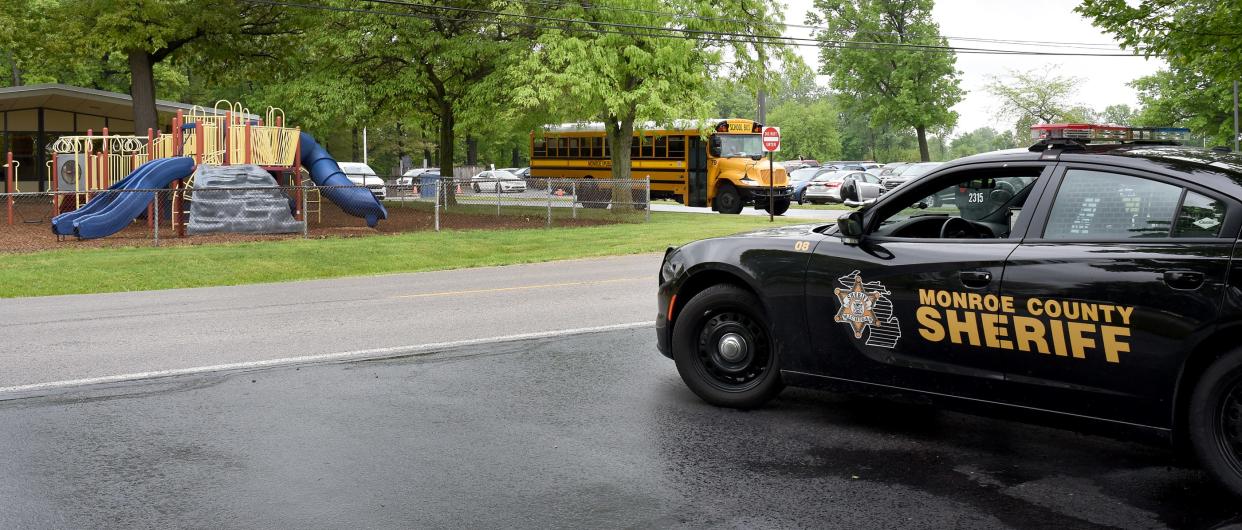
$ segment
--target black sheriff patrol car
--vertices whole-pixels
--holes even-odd
[[[1100,426],[1111,432],[1152,434],[1193,450],[1204,467],[1237,495],[1242,495],[1242,246],[1242,155],[1179,146],[1167,139],[1181,131],[1076,125],[1037,127],[1040,142],[1030,148],[979,155],[953,161],[826,226],[791,226],[692,243],[667,250],[659,276],[658,347],[674,361],[687,386],[710,404],[741,408],[757,407],[776,396],[785,384],[887,395],[894,394],[1001,412],[1008,417]],[[858,197],[847,183],[845,197]]]

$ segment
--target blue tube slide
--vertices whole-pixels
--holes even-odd
[[[74,235],[82,239],[92,239],[111,235],[125,228],[136,218],[144,213],[155,197],[156,191],[125,191],[130,190],[160,190],[168,187],[173,181],[190,177],[195,167],[193,159],[188,156],[153,160],[144,164],[126,177],[98,195],[81,208],[75,211],[59,215],[52,220],[53,232],[59,235]]]
[[[387,219],[387,211],[380,201],[366,188],[358,187],[346,177],[335,159],[307,133],[302,132],[300,136],[301,148],[301,164],[308,172],[313,182],[318,186],[324,187],[320,191],[331,201],[348,214],[364,218],[369,227],[374,227],[380,219]]]

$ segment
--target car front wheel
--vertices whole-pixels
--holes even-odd
[[[1237,350],[1213,363],[1200,379],[1193,393],[1188,414],[1189,437],[1202,466],[1225,486],[1236,495],[1242,497],[1242,350]]]
[[[770,334],[769,322],[758,299],[751,293],[739,287],[725,284],[709,287],[692,298],[676,316],[673,334],[673,356],[679,373],[689,388],[702,399],[717,406],[746,409],[759,407],[777,395],[783,388],[776,362],[775,346]]]

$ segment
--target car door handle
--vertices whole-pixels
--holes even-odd
[[[1199,288],[1203,283],[1205,278],[1203,273],[1194,271],[1164,271],[1163,278],[1166,284],[1173,289],[1186,290],[1193,290]]]
[[[992,274],[988,271],[959,271],[959,277],[964,286],[978,288],[986,287],[992,281]]]

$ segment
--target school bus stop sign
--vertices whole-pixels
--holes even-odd
[[[763,128],[761,135],[763,150],[766,152],[777,152],[780,148],[780,131],[778,127],[773,127],[769,126]]]

